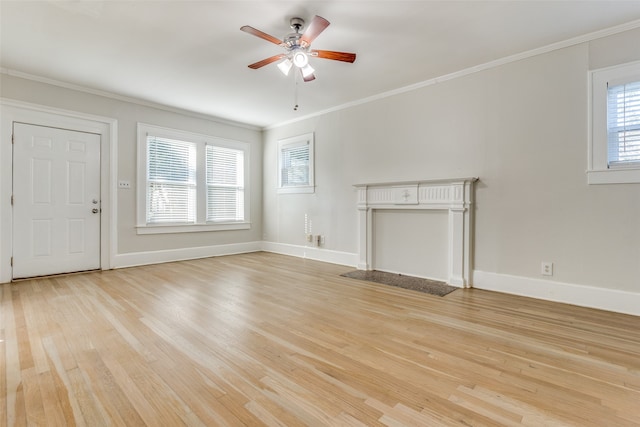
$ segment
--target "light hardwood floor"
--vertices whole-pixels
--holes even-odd
[[[41,279],[1,285],[0,344],[0,425],[43,425],[258,426],[262,425],[433,426],[445,425],[640,426],[640,318],[478,290],[457,290],[443,298],[338,276],[351,268],[266,253],[257,253]]]

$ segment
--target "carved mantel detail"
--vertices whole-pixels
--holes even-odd
[[[464,287],[471,287],[471,254],[472,222],[473,184],[479,179],[476,177],[466,178],[401,182],[358,184],[353,186],[357,189],[357,208],[359,212],[359,230],[358,269],[371,271],[373,256],[373,211],[377,209],[414,210],[448,210],[448,283],[455,286]]]

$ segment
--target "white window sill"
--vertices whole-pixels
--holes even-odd
[[[622,168],[618,169],[592,170],[587,171],[588,184],[619,184],[640,183],[640,169],[635,169],[627,168],[625,169]]]
[[[286,187],[278,188],[277,191],[278,194],[284,194],[305,193],[314,193],[315,191],[315,186],[300,186],[296,187]]]
[[[136,226],[136,233],[140,235],[145,234],[163,234],[174,233],[197,232],[223,231],[234,230],[241,230],[250,229],[252,223],[246,222],[227,222],[229,223],[201,224],[177,225],[174,224],[170,225],[153,224],[155,225],[142,225]]]

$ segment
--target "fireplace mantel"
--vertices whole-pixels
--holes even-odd
[[[373,256],[373,211],[379,209],[410,210],[448,210],[448,284],[465,288],[471,286],[470,270],[471,250],[471,228],[473,211],[471,207],[473,200],[473,184],[479,179],[476,177],[466,178],[359,184],[353,185],[357,190],[357,208],[359,212],[359,232],[358,269],[371,271]]]

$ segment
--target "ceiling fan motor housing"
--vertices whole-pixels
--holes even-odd
[[[297,17],[290,18],[290,26],[295,32],[287,34],[284,38],[283,42],[286,48],[290,49],[296,46],[301,46],[299,41],[302,36],[301,30],[304,28],[305,21],[301,18]]]
[[[296,17],[294,17],[290,19],[290,25],[292,29],[299,33],[304,27],[305,22],[302,18]]]
[[[302,36],[302,34],[298,33],[289,33],[291,34],[287,34],[283,40],[285,47],[289,49],[293,47],[298,46],[300,45],[299,41]]]

